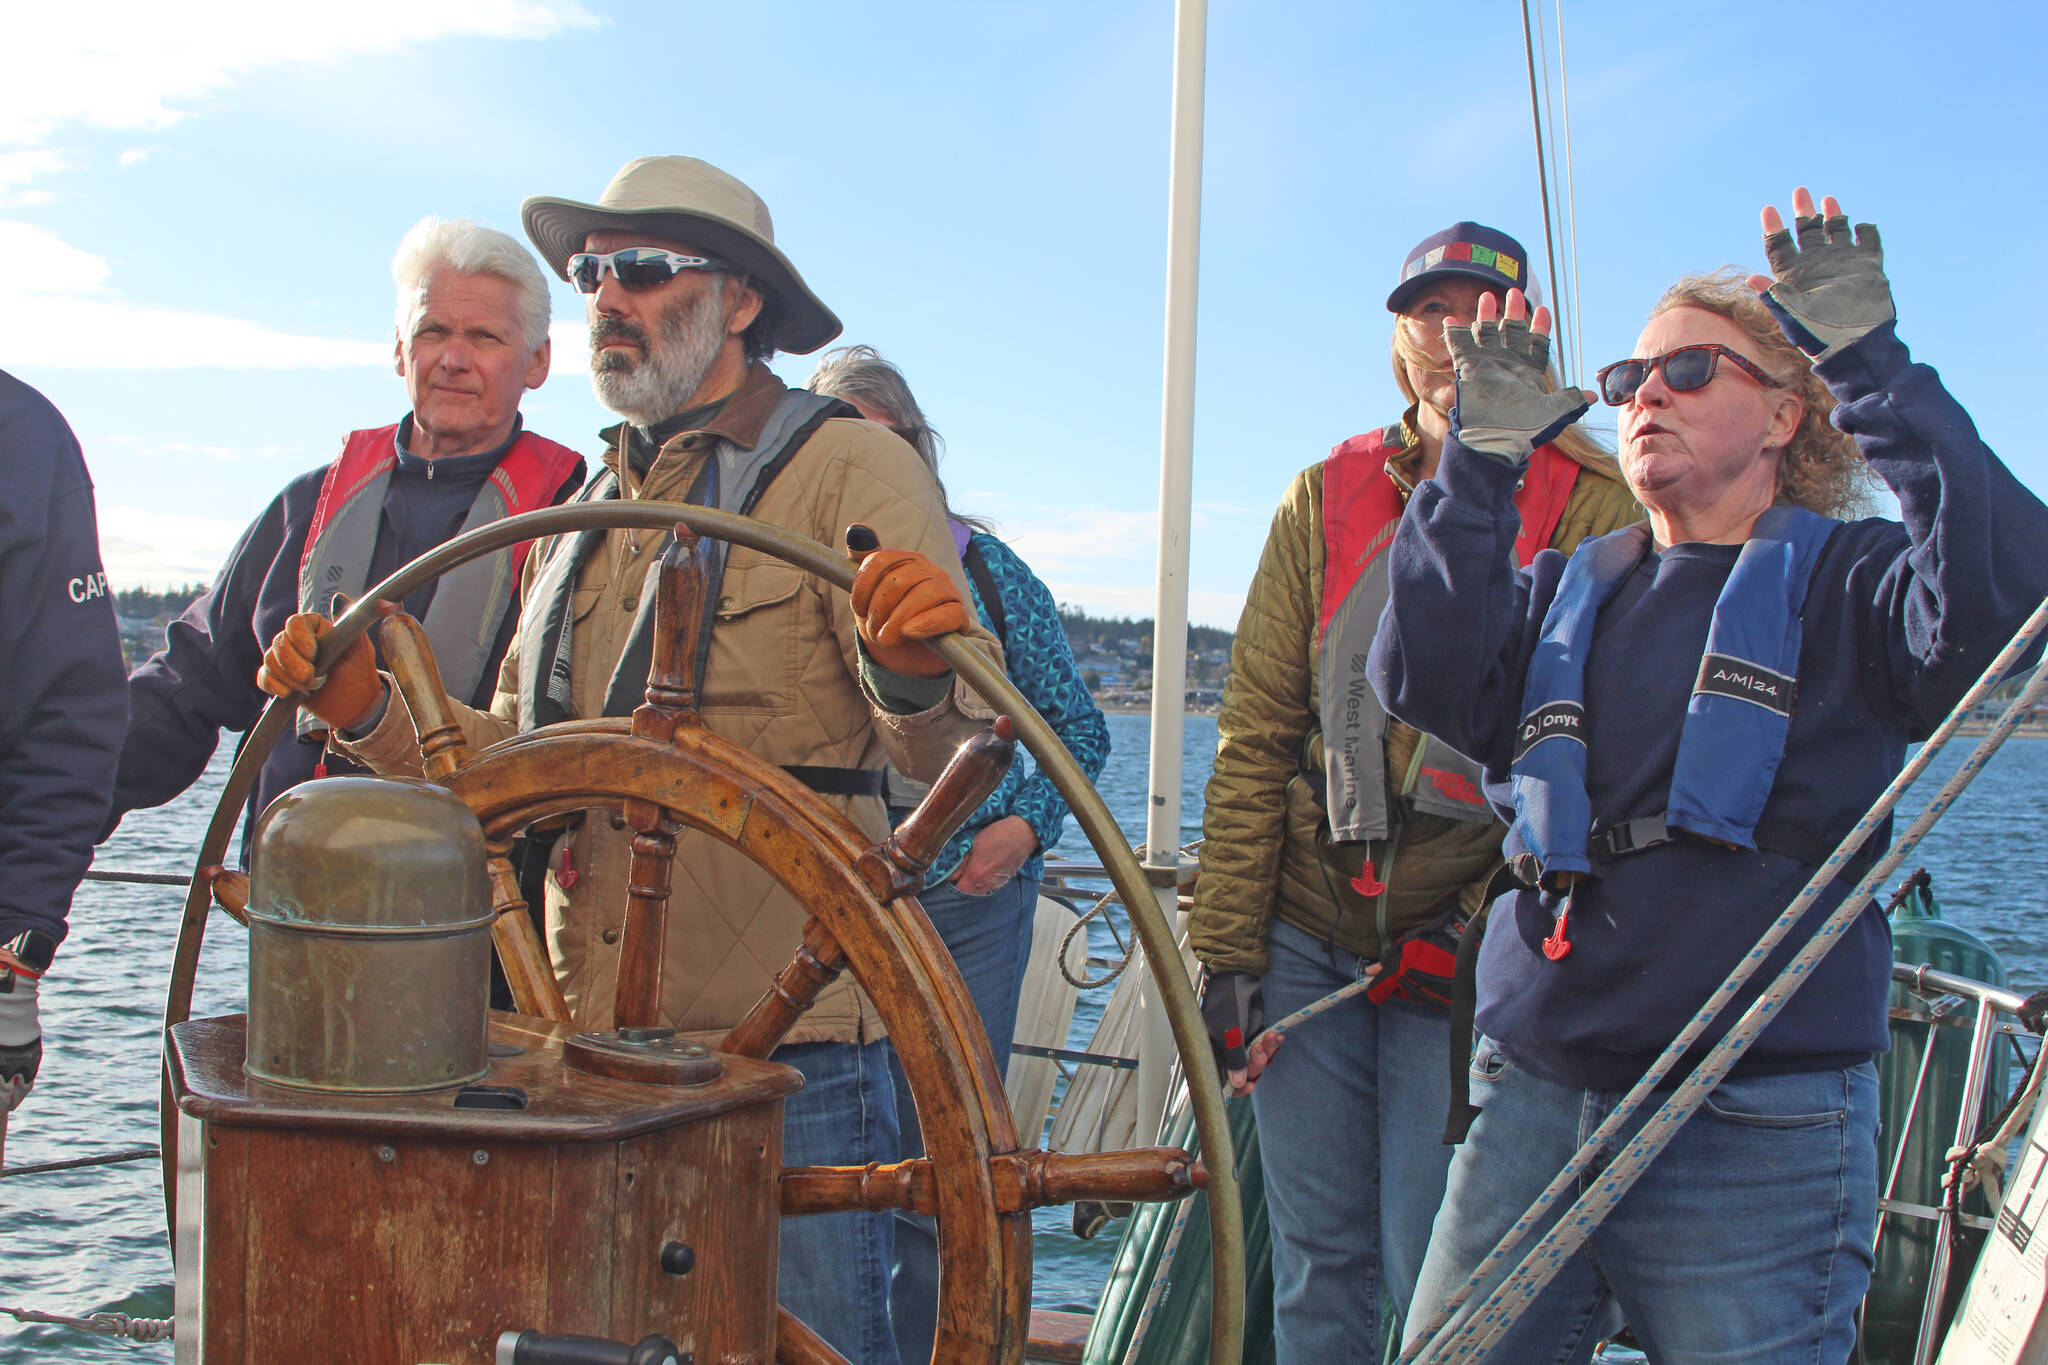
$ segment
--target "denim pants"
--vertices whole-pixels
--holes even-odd
[[[1855,1336],[1855,1312],[1869,1284],[1876,1219],[1878,1091],[1875,1068],[1867,1062],[1853,1068],[1724,1080],[1485,1358],[1504,1365],[1586,1362],[1597,1343],[1626,1319],[1651,1359],[1664,1365],[1838,1365],[1849,1358]],[[1483,1109],[1456,1157],[1410,1323],[1418,1331],[1614,1108],[1622,1096],[1567,1087],[1522,1072],[1483,1037],[1474,1055],[1471,1099]],[[1622,1130],[1612,1152],[1640,1129],[1654,1103]],[[1565,1209],[1561,1203],[1522,1245],[1526,1251]],[[1604,1166],[1604,1160],[1580,1180],[1582,1191]]]
[[[784,1218],[780,1224],[778,1300],[855,1365],[896,1365],[897,1355],[889,1316],[888,1277],[892,1256],[892,1217],[887,1213],[851,1212]],[[894,1160],[899,1144],[887,1042],[789,1044],[775,1050],[771,1060],[797,1069],[804,1077],[804,1087],[785,1101],[783,1147],[784,1165],[858,1165]]]
[[[1453,1151],[1442,1140],[1449,1099],[1449,1031],[1447,1016],[1405,999],[1376,1006],[1359,994],[1289,1032],[1252,1094],[1272,1230],[1276,1355],[1279,1365],[1318,1365],[1379,1360],[1382,1288],[1400,1313],[1405,1313],[1421,1266]],[[1368,964],[1276,919],[1268,937],[1269,966],[1262,983],[1265,1014],[1271,1022],[1357,979]]]
[[[919,895],[920,902],[953,958],[979,1014],[1001,1076],[1008,1063],[1023,976],[1029,958],[1038,887],[1037,880],[1016,876],[983,896],[962,892],[951,880]],[[895,1261],[890,1300],[902,1361],[907,1365],[925,1365],[931,1358],[936,1329],[938,1253],[935,1222],[930,1216],[905,1211],[895,1214]],[[906,1075],[891,1050],[891,1066],[896,1085],[896,1111],[905,1159],[925,1153]],[[1018,1135],[1026,1147],[1037,1147],[1037,1134]]]

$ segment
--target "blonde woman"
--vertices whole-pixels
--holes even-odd
[[[1394,377],[1411,406],[1397,423],[1349,440],[1295,479],[1278,510],[1238,627],[1207,805],[1191,942],[1207,968],[1203,1010],[1235,1093],[1253,1095],[1273,1233],[1277,1355],[1281,1364],[1372,1358],[1382,1334],[1381,1289],[1405,1313],[1450,1160],[1443,1138],[1450,1098],[1452,962],[1459,934],[1499,864],[1503,828],[1479,792],[1477,767],[1382,712],[1362,671],[1386,593],[1386,547],[1411,491],[1436,472],[1456,393],[1443,326],[1473,319],[1480,302],[1529,283],[1529,256],[1509,235],[1464,221],[1421,242],[1407,258],[1392,293]],[[1537,452],[1520,506],[1522,559],[1545,547],[1565,550],[1640,516],[1610,457],[1574,427]],[[1369,974],[1377,984],[1280,1039],[1260,1027]]]

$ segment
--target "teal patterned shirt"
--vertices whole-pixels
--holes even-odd
[[[1107,722],[1084,684],[1050,591],[1009,547],[994,536],[978,530],[970,537],[967,554],[978,553],[1001,599],[1001,629],[973,573],[968,575],[972,601],[983,623],[1002,641],[1010,679],[1051,727],[1092,782],[1100,776],[1110,749]],[[1043,851],[1058,842],[1069,810],[1064,800],[1020,744],[1016,758],[999,787],[942,849],[927,880],[933,886],[954,874],[967,855],[975,832],[1012,813],[1026,820],[1037,835],[1040,851],[1024,862],[1018,874],[1037,881],[1043,870]]]

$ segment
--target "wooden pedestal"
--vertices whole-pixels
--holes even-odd
[[[315,1360],[342,1365],[490,1365],[499,1333],[530,1328],[634,1341],[654,1331],[670,1336],[702,1365],[766,1365],[773,1360],[782,1098],[802,1084],[794,1070],[726,1055],[722,1079],[690,1088],[625,1083],[573,1071],[560,1064],[568,1028],[494,1015],[490,1042],[522,1051],[492,1060],[488,1085],[521,1087],[529,1099],[524,1111],[453,1109],[454,1092],[398,1097],[324,1095],[255,1083],[243,1074],[243,1017],[181,1023],[172,1029],[165,1064],[181,1117],[175,1242],[178,1365],[262,1365]],[[662,1250],[672,1241],[690,1247],[695,1264],[681,1275],[662,1269]]]

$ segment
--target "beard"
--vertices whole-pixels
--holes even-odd
[[[726,293],[721,280],[719,286],[676,301],[658,317],[652,340],[645,330],[619,317],[600,318],[590,326],[592,387],[600,402],[629,421],[648,427],[684,409],[719,356],[726,337]],[[639,349],[637,357],[627,350],[602,348],[612,341],[624,341]]]

